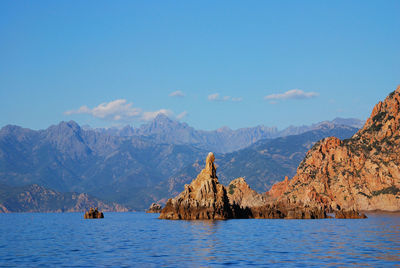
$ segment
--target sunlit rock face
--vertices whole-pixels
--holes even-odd
[[[152,203],[148,210],[146,210],[146,213],[160,213],[162,209],[162,206],[161,205],[156,203]]]
[[[325,207],[320,206],[312,207],[299,205],[286,202],[276,202],[267,198],[265,194],[260,194],[251,189],[243,178],[238,178],[232,181],[228,187],[228,193],[223,185],[219,184],[214,163],[214,156],[211,152],[207,157],[205,167],[190,185],[185,185],[184,191],[174,198],[168,200],[166,206],[161,212],[160,219],[186,220],[222,220],[234,218],[242,218],[246,219],[251,218],[284,219],[313,219],[326,218]]]
[[[379,102],[374,108],[370,117],[362,128],[350,139],[342,141],[333,137],[327,138],[317,143],[308,153],[297,169],[297,173],[292,180],[288,180],[275,184],[267,194],[271,198],[292,203],[300,202],[310,206],[322,205],[336,211],[340,209],[369,211],[373,210],[396,211],[400,210],[400,87],[393,91],[383,102]]]
[[[182,219],[186,220],[205,219],[211,219],[220,220],[232,218],[232,212],[226,190],[223,185],[219,184],[214,163],[215,158],[213,153],[209,153],[206,159],[206,164],[204,169],[200,173],[195,180],[192,181],[190,185],[185,185],[184,191],[174,198],[168,200],[165,207],[161,212],[160,219]]]

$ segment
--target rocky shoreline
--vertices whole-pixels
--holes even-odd
[[[164,208],[161,210],[160,219],[179,220],[215,220],[238,219],[320,219],[331,218],[326,212],[332,212],[327,206],[321,205],[312,206],[299,203],[292,203],[290,201],[278,201],[265,194],[260,194],[251,189],[244,178],[239,178],[231,182],[227,189],[221,184],[219,184],[214,163],[215,158],[213,153],[209,153],[207,157],[205,167],[190,185],[185,185],[184,191],[176,197],[168,200]],[[353,210],[349,211],[341,210],[336,212],[337,218],[364,218],[364,214],[360,215],[357,211]]]

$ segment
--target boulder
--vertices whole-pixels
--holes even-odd
[[[360,214],[358,211],[354,210],[338,210],[340,211],[335,211],[335,218],[340,219],[364,219],[368,217],[363,213]]]
[[[104,216],[103,212],[99,211],[98,212],[98,208],[92,209],[94,208],[90,208],[88,212],[87,210],[84,215],[84,219],[97,219],[104,218]]]
[[[160,213],[162,209],[162,206],[161,205],[156,203],[152,203],[148,210],[146,210],[146,213]]]

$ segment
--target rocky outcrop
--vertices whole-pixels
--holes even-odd
[[[84,217],[84,219],[97,219],[104,218],[104,216],[103,212],[99,211],[98,212],[98,208],[92,209],[94,208],[90,208],[90,210],[85,212]]]
[[[306,205],[300,204],[291,204],[283,202],[270,202],[265,205],[260,207],[250,207],[251,214],[250,218],[265,219],[320,219],[329,218],[326,213],[325,207],[319,206],[311,207]]]
[[[364,219],[368,217],[363,213],[360,214],[358,211],[352,210],[338,210],[340,211],[335,211],[335,218],[340,219]]]
[[[148,210],[146,210],[146,213],[160,213],[162,211],[162,207],[161,205],[156,203],[152,203]]]
[[[267,196],[280,202],[295,203],[302,203],[311,207],[323,206],[333,211],[342,210],[358,210],[369,211],[373,210],[394,211],[400,210],[400,87],[399,87],[387,97],[384,102],[379,102],[374,108],[370,117],[362,128],[352,138],[342,141],[333,137],[324,139],[313,146],[299,166],[296,174],[290,181],[286,180],[273,186]]]
[[[226,190],[224,186],[219,184],[214,163],[214,156],[211,152],[207,157],[206,162],[206,166],[197,177],[190,185],[185,185],[185,190],[175,198],[168,200],[166,205],[161,212],[160,219],[182,219],[187,220],[210,219],[218,220],[234,218],[242,218],[246,219],[251,218],[278,219],[315,219],[326,218],[326,208],[322,206],[317,206],[313,207],[299,203],[281,202],[276,202],[267,198],[265,194],[260,194],[251,189],[244,178],[238,178],[231,182]]]
[[[209,219],[220,220],[232,218],[232,212],[226,190],[223,185],[219,184],[214,163],[215,158],[213,153],[209,153],[206,160],[206,166],[200,173],[195,180],[192,181],[190,185],[185,185],[184,191],[174,198],[168,200],[160,215],[160,219],[181,219],[186,220]]]
[[[284,181],[280,182],[277,183],[272,186],[268,193],[269,196],[273,198],[276,198],[283,195],[287,190],[289,185],[289,179],[286,175]]]
[[[252,190],[245,180],[244,178],[237,178],[230,183],[227,191],[230,205],[237,205],[242,208],[258,207],[266,204],[265,196],[256,192],[256,191]]]

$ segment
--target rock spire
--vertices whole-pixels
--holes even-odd
[[[190,185],[185,185],[184,191],[174,198],[168,200],[164,208],[161,212],[160,219],[182,219],[186,220],[205,219],[209,219],[220,220],[232,218],[232,211],[230,207],[229,201],[225,187],[218,182],[218,178],[216,174],[216,169],[214,163],[215,157],[213,153],[209,153],[206,159],[206,164],[204,169],[200,173],[195,180],[192,181]]]

